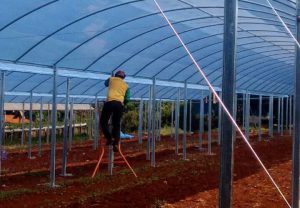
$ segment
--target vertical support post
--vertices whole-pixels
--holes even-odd
[[[67,176],[66,167],[67,169],[67,160],[68,144],[68,140],[67,135],[68,137],[68,132],[69,114],[69,96],[70,82],[70,78],[67,78],[66,95],[65,100],[64,123],[63,141],[62,156],[62,171],[61,175],[63,176]]]
[[[237,97],[238,97],[236,92],[234,92],[234,97],[233,112],[233,117],[236,122],[237,112]],[[233,142],[237,141],[236,140],[236,129],[234,128],[232,128],[233,134],[232,133]]]
[[[249,93],[247,93],[246,96],[246,102],[245,100],[246,104],[245,119],[245,127],[246,137],[248,140],[249,142],[250,138],[249,136],[250,128],[250,122],[249,124],[250,118],[250,101],[251,97]]]
[[[152,130],[151,147],[151,166],[154,167],[156,166],[155,155],[155,139],[155,135],[156,117],[156,78],[153,78],[153,82],[152,97]]]
[[[31,90],[30,95],[30,106],[29,119],[30,119],[29,123],[29,127],[28,142],[28,158],[31,159],[32,157],[31,152],[32,154],[32,108],[33,102],[32,104],[33,100],[33,93]]]
[[[50,132],[50,124],[51,120],[50,111],[50,106],[48,102],[47,107],[48,105],[47,118],[47,132],[46,139],[46,143],[49,144]]]
[[[281,120],[280,118],[281,122],[280,129],[281,136],[283,136],[283,132],[284,118],[284,97],[281,97]]]
[[[5,120],[4,109],[4,102],[5,84],[5,72],[3,71],[1,71],[0,82],[0,175],[1,177],[2,169],[2,146],[4,137],[3,136],[5,132],[4,131]]]
[[[281,109],[280,107],[281,103],[281,99],[282,98],[278,97],[278,106],[277,121],[277,131],[278,135],[280,132],[280,128],[281,120],[280,122],[281,116],[280,115],[281,111],[280,113]]]
[[[139,105],[139,118],[138,133],[138,143],[141,144],[142,144],[142,140],[143,134],[142,136],[143,132],[142,133],[143,129],[143,99],[141,99]]]
[[[184,132],[183,137],[183,159],[185,160],[187,159],[186,154],[186,144],[187,128],[187,84],[185,81],[184,88],[184,112],[183,129]]]
[[[179,122],[180,106],[180,88],[178,88],[177,100],[176,101],[175,118],[175,154],[179,155]]]
[[[57,71],[56,67],[54,67],[53,72],[53,82],[52,101],[52,120],[51,139],[51,152],[50,171],[50,185],[53,189],[55,186],[55,169],[56,163],[55,165],[56,151],[56,131],[57,105],[57,100],[56,102],[57,96]]]
[[[148,109],[148,131],[147,142],[146,159],[149,160],[150,160],[150,154],[151,138],[151,133],[152,125],[151,121],[152,117],[152,95],[153,87],[151,84],[149,87],[149,92]]]
[[[199,150],[202,150],[203,140],[204,123],[204,108],[203,95],[203,91],[201,91],[200,106],[200,116],[199,120],[200,118],[199,123]]]
[[[174,118],[174,103],[175,102],[171,101],[171,121],[170,125],[171,131],[171,138],[174,138],[174,122],[173,124]]]
[[[292,135],[292,118],[293,112],[292,114],[293,110],[292,106],[293,106],[292,96],[290,94],[289,101],[289,107],[290,105],[289,110],[289,135]]]
[[[300,103],[300,48],[295,45],[296,49],[295,65],[294,82],[294,111],[293,142],[293,147],[292,170],[292,207],[295,208],[299,208],[299,171],[300,155],[299,151],[300,147],[300,107],[299,109]],[[296,12],[297,38],[298,42],[300,42],[300,0],[296,0],[296,8],[297,14]]]
[[[273,137],[273,131],[274,133],[273,129],[274,123],[273,125],[274,119],[273,113],[274,111],[273,107],[274,105],[274,99],[273,95],[270,96],[269,107],[269,136],[272,137]]]
[[[147,115],[148,105],[148,101],[147,103],[145,99],[143,112],[144,116],[143,115],[144,119],[143,117],[144,128],[144,132],[147,132],[148,125],[147,124],[147,119],[148,119]]]
[[[224,64],[223,70],[222,89],[222,93],[223,101],[228,110],[231,115],[233,114],[234,101],[235,87],[235,64],[236,48],[237,14],[238,7],[237,6],[237,0],[224,0],[224,42],[223,46],[224,50],[223,54]],[[232,186],[233,164],[233,130],[233,126],[230,120],[223,110],[222,120],[221,133],[220,174],[219,203],[219,208],[228,208],[232,207]]]
[[[113,146],[111,145],[109,145],[108,152],[108,162],[109,160],[108,165],[108,171],[109,175],[113,175],[114,158]]]
[[[23,147],[24,143],[24,138],[25,134],[24,129],[25,115],[25,103],[22,103],[22,121],[21,119],[22,123],[22,127],[21,138],[21,144]]]
[[[246,116],[246,94],[243,94],[242,98],[243,108],[243,129],[245,130]]]
[[[162,100],[160,99],[158,103],[158,111],[157,126],[157,141],[161,141],[161,122],[162,114],[161,116],[162,110]]]
[[[70,103],[70,111],[69,126],[69,139],[68,148],[70,152],[72,144],[73,136],[73,101],[71,98]]]
[[[189,135],[193,134],[192,133],[192,99],[190,99],[189,112]]]
[[[212,136],[211,132],[212,128],[212,94],[209,90],[208,108],[208,154],[212,154]]]
[[[218,107],[218,143],[220,146],[221,138],[221,121],[222,107],[220,103],[217,104],[219,104]],[[222,92],[220,90],[219,94],[221,100],[222,98]]]
[[[259,141],[261,141],[262,137],[262,124],[261,120],[262,114],[262,95],[259,95],[259,118],[258,122],[259,128],[258,126],[259,130],[258,134],[259,138]]]
[[[38,156],[41,157],[42,143],[42,129],[43,121],[42,123],[43,115],[43,99],[41,96],[40,110],[39,115],[40,113],[39,118],[39,132],[38,147]]]
[[[286,106],[285,111],[285,129],[287,132],[288,128],[288,119],[289,105],[289,100],[287,96],[285,100],[286,100],[285,104],[286,104],[285,108]]]
[[[269,99],[269,135],[272,139],[273,135],[273,96],[271,95]]]
[[[98,98],[96,94],[95,99],[95,121],[94,126],[95,124],[94,129],[94,150],[98,149],[99,141],[99,113]]]

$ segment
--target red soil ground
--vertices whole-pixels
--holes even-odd
[[[61,149],[59,144],[57,150],[57,170],[56,183],[60,186],[54,189],[44,184],[49,182],[49,160],[50,154],[48,145],[43,147],[42,157],[38,157],[36,151],[32,152],[36,159],[27,159],[27,154],[25,150],[9,150],[8,160],[2,162],[3,174],[0,179],[0,207],[115,207],[218,207],[219,167],[219,148],[217,144],[213,144],[213,155],[208,155],[204,152],[200,152],[196,146],[197,135],[188,138],[189,143],[187,151],[189,160],[182,160],[182,155],[175,155],[173,138],[162,138],[162,142],[157,142],[157,167],[151,167],[145,156],[145,140],[141,146],[135,141],[122,143],[123,151],[138,176],[137,180],[123,163],[116,163],[113,176],[108,176],[106,164],[102,164],[97,176],[91,180],[91,176],[99,155],[99,150],[92,150],[92,140],[84,143],[78,143],[73,146],[68,156],[68,172],[74,175],[70,177],[60,177]],[[244,143],[238,139],[235,145],[233,207],[287,207],[265,174]],[[255,138],[251,138],[253,147],[258,153],[287,198],[291,201],[291,159],[292,141],[290,136],[276,136],[269,140],[265,137],[263,142],[257,142]]]

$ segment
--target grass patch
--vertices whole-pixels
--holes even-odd
[[[23,189],[18,189],[5,192],[1,191],[0,194],[0,199],[3,200],[14,199],[14,198],[23,194],[32,193],[37,192],[29,189],[21,188]]]

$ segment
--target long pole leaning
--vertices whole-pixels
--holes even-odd
[[[52,115],[51,113],[52,119],[51,138],[51,148],[50,175],[50,187],[54,188],[56,186],[55,183],[55,168],[56,162],[55,164],[56,152],[56,120],[57,108],[56,104],[57,94],[57,70],[55,66],[53,69],[53,81],[52,100]]]
[[[223,70],[222,89],[222,96],[224,104],[228,109],[229,112],[232,116],[233,112],[235,91],[236,61],[235,63],[236,53],[236,45],[237,11],[238,9],[237,4],[237,0],[225,0],[224,3],[224,48],[223,54],[224,64]],[[219,208],[227,208],[232,207],[232,192],[233,170],[233,157],[234,153],[233,144],[233,127],[232,123],[226,113],[222,109],[221,136],[221,149],[220,174],[219,197]]]
[[[293,132],[294,130],[293,137],[293,148],[292,169],[292,207],[295,208],[299,208],[299,178],[300,168],[299,170],[300,154],[299,150],[300,146],[300,107],[299,109],[300,103],[300,51],[299,47],[295,46],[296,48],[295,72],[294,89],[294,125]],[[297,0],[297,12],[296,16],[297,34],[297,40],[300,41],[300,0]]]

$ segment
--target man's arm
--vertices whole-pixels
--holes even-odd
[[[109,82],[110,78],[108,78],[105,82],[104,84],[107,88],[109,86]]]
[[[130,89],[128,88],[125,94],[124,99],[124,105],[126,105],[130,100]]]

